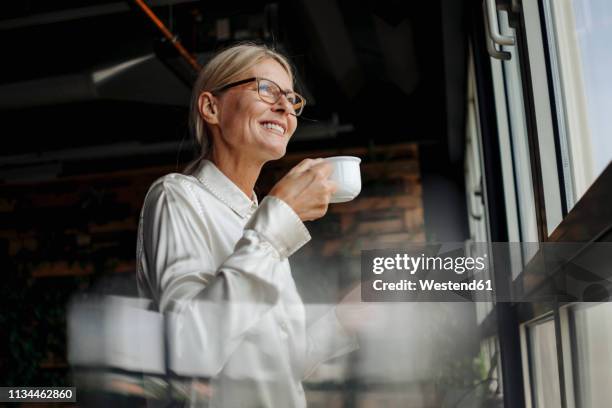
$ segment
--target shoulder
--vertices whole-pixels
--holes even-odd
[[[177,173],[170,173],[159,178],[152,183],[146,194],[144,202],[144,207],[159,205],[163,203],[167,203],[171,205],[185,205],[198,207],[198,201],[193,189],[197,187],[197,179],[193,176]]]
[[[148,192],[166,191],[170,191],[178,189],[188,189],[190,184],[193,184],[197,182],[197,180],[194,176],[177,173],[169,173],[155,180],[151,185]]]

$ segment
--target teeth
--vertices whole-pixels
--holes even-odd
[[[263,122],[263,126],[268,129],[273,129],[278,131],[282,134],[284,134],[284,130],[282,126],[275,124],[276,123],[265,122],[264,124]]]

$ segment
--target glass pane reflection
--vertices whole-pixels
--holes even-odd
[[[609,406],[612,399],[612,303],[604,303],[593,306],[580,306],[572,310],[573,330],[573,340],[574,348],[573,352],[575,368],[574,380],[576,391],[577,407],[600,407]]]
[[[561,404],[559,380],[559,372],[558,368],[554,321],[552,319],[541,323],[538,323],[528,328],[530,355],[531,376],[532,396],[534,407],[541,408],[557,408],[562,406]]]

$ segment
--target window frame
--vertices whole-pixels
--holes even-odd
[[[544,0],[522,0],[523,10],[513,17],[516,30],[517,45],[503,50],[521,54],[521,73],[531,158],[532,180],[538,217],[539,242],[580,242],[584,244],[577,252],[588,248],[591,243],[599,241],[612,241],[612,190],[605,187],[612,184],[612,163],[601,173],[582,197],[574,203],[566,198],[572,193],[568,185],[562,141],[563,124],[554,87],[554,53],[550,53]],[[481,323],[482,338],[496,334],[500,341],[504,398],[505,405],[515,407],[525,406],[525,397],[530,397],[531,392],[527,386],[524,369],[529,367],[529,356],[525,354],[526,344],[522,341],[524,324],[552,313],[555,323],[560,396],[564,408],[573,408],[575,404],[571,340],[568,336],[570,327],[568,311],[569,303],[497,303]],[[472,37],[478,93],[478,106],[482,111],[479,124],[482,137],[486,199],[485,207],[489,216],[491,241],[507,241],[510,231],[509,223],[512,216],[504,193],[501,165],[493,162],[500,159],[500,146],[503,142],[502,131],[497,128],[497,115],[504,111],[495,105],[494,83],[490,67],[490,58],[485,48],[487,38],[483,30],[483,16],[479,1],[472,5],[473,26]],[[540,283],[552,280],[556,277],[542,277],[531,258],[514,283],[529,281],[532,276]],[[507,397],[510,392],[520,392],[521,399]],[[534,293],[538,288],[534,285],[525,288],[528,293]],[[534,86],[532,78],[546,78]],[[519,364],[510,360],[518,355]],[[551,193],[550,186],[557,189],[557,193]],[[518,376],[512,370],[520,367]],[[579,230],[574,227],[578,224],[582,225]],[[525,12],[532,13],[525,19]],[[498,0],[502,4],[511,2]]]

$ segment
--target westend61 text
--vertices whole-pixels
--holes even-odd
[[[492,284],[490,280],[476,280],[468,282],[454,282],[450,281],[446,282],[437,282],[433,280],[419,280],[417,286],[417,282],[404,279],[396,282],[385,282],[381,280],[373,280],[373,289],[377,291],[416,291],[414,290],[428,291],[492,291]]]

